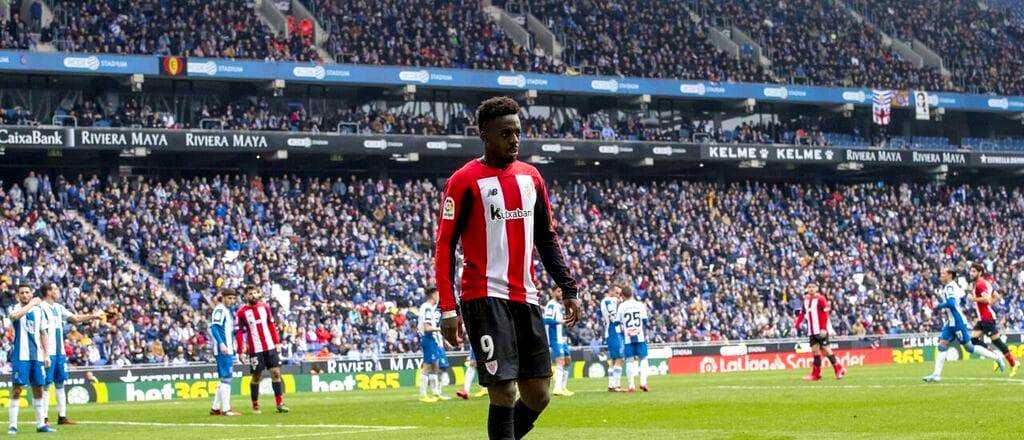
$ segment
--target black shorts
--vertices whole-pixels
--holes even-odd
[[[809,344],[813,346],[814,345],[818,345],[822,347],[828,347],[829,343],[829,339],[827,334],[821,334],[817,335],[811,335],[809,338]]]
[[[977,322],[974,327],[974,330],[981,331],[985,335],[991,337],[995,335],[1000,333],[1000,332],[996,323],[994,320],[983,320]]]
[[[261,373],[265,370],[273,368],[280,367],[281,363],[279,353],[277,349],[270,350],[254,354],[249,356],[250,370],[251,374]]]
[[[461,306],[462,318],[465,324],[472,349],[476,355],[477,369],[481,386],[486,387],[501,381],[537,378],[548,378],[552,376],[550,352],[540,306],[514,302],[508,300],[488,297],[465,302]]]

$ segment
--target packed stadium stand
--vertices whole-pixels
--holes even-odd
[[[204,327],[212,292],[248,279],[281,304],[287,355],[292,359],[335,354],[361,357],[416,350],[415,314],[424,280],[430,279],[437,187],[428,180],[217,176],[175,179],[141,178],[82,178],[67,180],[34,175],[4,185],[2,237],[4,271],[35,283],[56,282],[66,291],[69,304],[82,311],[98,307],[109,313],[106,322],[79,326],[71,335],[70,358],[78,365],[184,362],[206,358]],[[800,286],[813,276],[824,276],[833,302],[836,331],[843,335],[898,334],[932,330],[936,324],[930,300],[934,268],[980,260],[995,269],[996,283],[1008,298],[1001,309],[1006,328],[1019,329],[1024,323],[1019,293],[1024,281],[1023,243],[1016,231],[1024,217],[1024,196],[1015,187],[896,183],[825,185],[746,182],[712,183],[698,181],[558,180],[551,187],[563,244],[585,291],[585,308],[596,311],[599,295],[609,284],[626,278],[651,305],[654,342],[737,340],[790,336]],[[601,343],[600,318],[593,313],[571,337],[578,346]]]

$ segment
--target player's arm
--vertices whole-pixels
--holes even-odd
[[[10,314],[11,321],[20,319],[26,314],[31,311],[34,307],[38,306],[42,301],[41,299],[36,297],[31,299],[29,303],[16,310]]]
[[[455,174],[449,179],[444,188],[435,246],[435,283],[439,296],[439,302],[438,306],[442,315],[442,332],[445,339],[453,346],[461,346],[461,339],[459,335],[461,327],[456,309],[456,302],[454,286],[457,268],[455,258],[456,250],[461,234],[469,215],[472,202],[468,189],[461,184],[459,175]]]
[[[565,324],[572,327],[580,318],[580,304],[578,298],[578,288],[576,280],[572,277],[564,259],[564,255],[559,242],[552,213],[546,185],[542,178],[536,176],[539,187],[538,195],[535,206],[534,241],[545,269],[562,292],[565,306]]]
[[[224,322],[224,318],[219,309],[214,315],[213,323],[211,325],[210,330],[211,334],[215,341],[217,349],[217,353],[223,355],[227,355],[231,354],[228,349],[227,344],[227,337]]]
[[[66,308],[60,305],[60,312],[65,319],[74,324],[77,324],[94,320],[102,319],[102,313],[98,310],[91,314],[75,314]]]
[[[39,348],[40,354],[43,360],[43,364],[48,368],[50,364],[50,347],[48,347],[49,339],[48,337],[49,333],[48,326],[49,328],[49,322],[45,316],[43,313],[38,329],[40,340],[40,344]]]
[[[238,325],[235,332],[236,344],[236,350],[239,356],[245,355],[245,334],[243,329],[244,325]],[[240,308],[236,314],[236,322],[243,323],[242,319],[243,315],[243,309]]]
[[[794,327],[798,333],[806,315],[804,310],[802,308],[798,310],[797,309],[796,318],[794,322]]]
[[[277,320],[271,308],[266,304],[262,305],[266,310],[268,318],[268,326],[271,333],[272,339],[275,345],[280,345],[280,335],[276,324]]]

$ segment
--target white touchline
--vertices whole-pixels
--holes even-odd
[[[238,428],[293,428],[297,429],[310,428],[339,429],[361,429],[377,431],[389,431],[415,429],[417,426],[401,426],[367,425],[331,424],[246,424],[208,423],[175,423],[153,422],[109,421],[77,421],[76,423],[84,425],[105,425],[128,426],[184,427],[215,427]]]
[[[385,430],[375,429],[363,429],[365,430],[343,431],[331,431],[314,433],[294,434],[286,434],[273,436],[257,437],[245,437],[222,439],[225,440],[259,440],[282,439],[287,439],[301,437],[310,437],[329,436],[327,435],[336,436],[352,434],[369,433],[383,432]]]

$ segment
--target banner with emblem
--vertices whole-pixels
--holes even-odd
[[[888,125],[891,118],[891,108],[893,96],[893,92],[890,90],[873,90],[873,123],[880,125]]]

